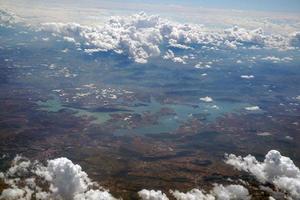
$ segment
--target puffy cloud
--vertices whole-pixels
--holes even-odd
[[[75,39],[74,38],[65,36],[66,37],[63,37],[64,40],[71,43],[76,43]]]
[[[264,57],[260,60],[267,61],[269,61],[275,63],[284,62],[288,62],[293,60],[293,58],[289,57],[285,57],[281,58],[273,56],[266,56],[268,57]]]
[[[226,186],[215,184],[213,188],[210,192],[211,193],[205,193],[207,192],[198,189],[194,189],[186,193],[178,192],[180,191],[170,191],[177,200],[247,200],[251,198],[247,189],[244,187],[240,185],[230,185]]]
[[[289,42],[291,46],[296,47],[300,47],[300,32],[296,32],[292,34]]]
[[[241,47],[252,48],[253,46],[261,48],[287,48],[289,44],[289,38],[276,35],[268,35],[264,33],[262,29],[248,30],[239,27],[235,27],[221,31],[211,31],[202,26],[193,24],[182,24],[169,21],[158,16],[148,15],[144,13],[141,13],[127,17],[112,17],[105,25],[99,26],[85,26],[75,23],[70,23],[66,24],[60,23],[48,23],[42,24],[41,30],[50,32],[58,36],[72,38],[78,43],[80,43],[85,51],[90,53],[95,52],[101,52],[112,51],[116,53],[126,55],[135,62],[146,63],[149,58],[160,56],[165,53],[164,58],[173,60],[175,62],[185,63],[186,62],[183,58],[174,56],[170,48],[174,48],[186,51],[192,50],[196,48],[208,47],[210,49],[218,49],[222,48],[227,49],[236,49]]]
[[[1,193],[0,199],[12,200],[16,200],[24,198],[25,192],[24,190],[17,188],[9,188],[4,190],[3,189],[2,195]]]
[[[267,153],[263,162],[256,161],[256,158],[250,155],[246,156],[247,157],[236,156],[232,154],[226,156],[226,163],[233,166],[238,170],[248,172],[257,178],[257,180],[263,183],[267,182],[273,184],[276,188],[285,192],[289,195],[290,198],[295,199],[300,199],[300,170],[293,162],[290,158],[283,156],[277,150],[272,150]]]
[[[144,189],[138,192],[139,197],[143,200],[169,200],[167,196],[165,196],[167,195],[161,192],[162,191],[148,190]]]
[[[177,191],[171,191],[172,195],[178,200],[215,200],[215,198],[214,196],[210,194],[206,194],[206,193],[198,189],[194,189],[186,193],[180,192],[176,190]]]
[[[229,199],[236,200],[241,199],[246,200],[251,198],[247,189],[244,187],[240,185],[229,185],[224,187],[223,185],[215,185],[212,192],[214,195],[215,193],[216,199],[225,200],[231,200]]]
[[[275,63],[278,62],[282,61],[281,60],[280,58],[273,56],[268,56],[263,58],[262,59],[262,60],[267,61],[271,61]]]
[[[141,63],[145,63],[149,57],[152,57],[160,55],[159,45],[161,44],[163,38],[158,27],[160,20],[157,16],[148,16],[143,13],[126,18],[114,17],[105,25],[100,27],[92,27],[84,26],[74,23],[65,24],[59,23],[49,23],[43,24],[42,30],[45,30],[61,36],[65,36],[75,38],[76,41],[86,45],[88,49],[95,49],[95,51],[112,51],[119,53],[126,54],[135,61]]]
[[[80,166],[65,158],[60,158],[49,160],[46,166],[36,161],[34,162],[20,156],[16,156],[7,172],[4,173],[2,178],[9,187],[2,192],[0,199],[16,200],[19,199],[30,200],[34,195],[38,200],[55,199],[62,199],[69,200],[67,199],[82,200],[114,200],[115,198],[107,191],[99,187],[97,183],[91,181],[86,173],[82,170]]]
[[[0,9],[0,26],[10,27],[15,24],[21,21],[20,20],[14,13],[13,13],[9,11],[4,9]]]
[[[205,96],[207,97],[201,97],[200,100],[204,102],[210,103],[214,101],[213,100],[211,97]]]
[[[185,58],[177,57],[175,56],[172,50],[168,50],[164,56],[163,55],[163,59],[171,60],[176,63],[179,63],[186,64],[185,60],[183,59]]]
[[[227,43],[231,42],[242,43],[248,43],[250,44],[262,46],[265,45],[267,36],[265,35],[264,34],[262,29],[261,28],[253,30],[250,31],[242,28],[237,27],[233,27],[233,28],[225,30],[224,33],[225,33],[224,37],[228,40],[226,40]]]
[[[289,140],[293,140],[294,138],[288,135],[284,137],[286,138],[285,139]]]
[[[229,42],[227,39],[224,43],[225,45],[226,46],[230,49],[237,49],[237,46],[235,41]]]
[[[208,62],[207,64],[202,63],[204,62],[200,62],[194,66],[195,68],[200,69],[207,69],[211,68],[211,65],[209,65],[213,63],[212,62]]]
[[[254,77],[254,75],[241,75],[241,78],[244,79],[253,79]]]
[[[185,193],[177,190],[174,191],[170,190],[171,195],[172,194],[175,199],[180,200],[247,200],[251,198],[247,189],[244,187],[240,185],[232,185],[222,186],[224,185],[215,184],[211,191],[208,193],[205,191],[198,189],[192,189],[192,190]],[[165,194],[160,191],[148,190],[144,189],[139,192],[138,193],[141,199],[144,200],[168,200],[168,198]]]
[[[258,106],[252,106],[248,107],[245,107],[245,110],[250,111],[256,111],[260,110],[260,107]]]
[[[26,158],[20,156],[16,156],[12,163],[11,167],[5,172],[1,178],[9,187],[3,190],[0,196],[0,200],[30,200],[34,197],[38,200],[46,200],[50,199],[65,200],[116,200],[108,191],[103,189],[96,183],[91,181],[86,173],[82,170],[80,166],[65,158],[59,158],[47,161],[47,165],[44,165],[37,161],[32,162]],[[249,199],[249,193],[247,189],[240,185],[230,185],[226,186],[215,184],[212,190],[208,193],[198,189],[194,189],[186,193],[182,193],[178,191],[169,191],[177,200],[191,200],[195,199],[212,200],[218,199],[222,200],[237,199]],[[137,193],[142,200],[168,200],[167,195],[160,191],[150,190],[143,189]]]
[[[114,200],[115,198],[106,190],[102,188],[96,183],[90,180],[87,174],[83,171],[79,165],[73,163],[66,158],[59,158],[48,161],[46,166],[36,161],[33,162],[21,156],[16,156],[12,162],[12,166],[0,176],[9,187],[3,190],[0,196],[0,199],[17,200],[29,200],[33,197],[39,200],[54,199],[95,200]],[[294,165],[293,161],[289,158],[281,155],[278,151],[272,150],[266,156],[263,162],[257,161],[255,157],[249,155],[245,157],[237,156],[231,154],[226,156],[225,162],[239,170],[248,172],[254,176],[262,183],[272,183],[278,190],[286,193],[289,199],[300,199],[300,169]],[[177,200],[244,200],[251,199],[249,192],[244,186],[234,184],[228,185],[214,184],[213,188],[208,192],[200,189],[193,189],[185,193],[176,190],[174,191],[170,190],[170,194]],[[144,200],[168,200],[167,195],[160,191],[150,190],[144,189],[138,192],[139,197]],[[276,194],[271,189],[272,196]]]
[[[75,200],[111,200],[116,199],[107,191],[101,191],[98,189],[96,190],[88,190],[88,191],[84,193],[80,193],[75,196],[74,199]]]
[[[18,154],[13,160],[12,163],[12,167],[10,167],[7,173],[8,175],[12,176],[16,175],[21,176],[23,174],[28,173],[28,168],[30,167],[31,163],[31,161],[23,158],[24,157],[19,156]]]
[[[88,188],[89,183],[90,185],[90,181],[86,173],[82,171],[81,167],[79,165],[75,165],[69,160],[65,158],[59,158],[52,160],[48,161],[47,169],[43,172],[47,173],[45,177],[49,181],[52,183],[50,190],[55,194],[53,195],[58,195],[64,198],[65,199],[70,199],[79,194],[84,193]]]

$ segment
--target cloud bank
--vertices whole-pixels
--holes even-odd
[[[148,15],[142,12],[141,13],[129,16],[119,17],[117,16],[113,17],[103,25],[93,25],[89,26],[76,23],[41,23],[38,27],[33,25],[29,28],[46,32],[58,37],[67,42],[73,43],[80,49],[88,54],[92,54],[96,52],[113,52],[117,54],[121,54],[138,63],[147,63],[150,58],[159,57],[170,60],[177,63],[186,64],[193,60],[198,53],[200,56],[202,51],[233,51],[241,49],[275,49],[284,50],[300,48],[300,31],[293,34],[282,33],[282,35],[274,34],[267,34],[260,28],[250,30],[236,26],[228,29],[220,30],[216,31],[202,25],[194,24],[184,24],[171,21],[160,17],[156,15]],[[0,25],[10,27],[16,24],[19,20],[17,16],[10,12],[0,9]]]
[[[176,62],[185,64],[188,57],[184,58],[179,57],[174,54],[174,50],[183,51],[189,51],[198,52],[194,50],[206,49],[217,50],[221,49],[226,50],[233,50],[241,48],[263,48],[286,49],[299,46],[299,34],[288,36],[267,34],[260,28],[253,30],[247,30],[243,28],[235,27],[219,31],[211,31],[203,26],[192,24],[182,24],[170,21],[155,15],[148,15],[144,13],[141,13],[127,17],[112,17],[105,25],[99,26],[85,26],[75,23],[43,23],[40,30],[49,32],[57,36],[62,37],[81,45],[82,49],[88,53],[113,51],[118,54],[122,54],[139,63],[146,63],[150,58],[161,56],[165,59],[169,59]]]
[[[75,164],[67,158],[58,158],[47,161],[47,165],[44,165],[37,161],[32,162],[28,159],[21,156],[16,156],[12,162],[11,167],[4,173],[0,172],[0,177],[9,187],[3,190],[0,196],[0,200],[32,200],[30,199],[45,200],[51,199],[60,200],[117,200],[108,191],[104,189],[95,182],[91,181],[86,173],[81,168],[79,165]],[[212,190],[208,193],[199,189],[194,189],[186,193],[170,190],[170,194],[177,200],[190,200],[195,199],[212,200],[219,199],[223,200],[236,199],[251,199],[248,190],[244,187],[240,185],[228,185],[226,186],[215,184]],[[148,190],[144,189],[138,192],[138,196],[143,200],[168,200],[169,198],[162,191]]]
[[[1,192],[0,200],[29,200],[33,198],[40,200],[52,199],[65,200],[115,200],[116,198],[106,190],[91,180],[79,165],[75,164],[67,158],[60,158],[48,160],[46,166],[37,161],[33,162],[26,158],[17,155],[12,162],[11,167],[5,172],[0,172],[0,179],[9,186]],[[276,193],[284,194],[286,199],[300,199],[300,171],[290,158],[283,156],[277,150],[272,150],[267,153],[263,162],[259,162],[256,158],[250,155],[243,157],[232,154],[225,156],[225,162],[238,170],[247,172],[254,176],[262,184],[259,188],[272,195]],[[196,188],[186,192],[181,192],[177,190],[170,190],[169,194],[177,200],[246,200],[251,199],[251,195],[248,190],[244,185],[248,185],[246,181],[241,181],[243,185],[235,184],[226,185],[218,184],[214,184],[211,190],[207,191]],[[138,196],[143,200],[169,200],[168,196],[160,190],[150,190],[144,189],[138,192]],[[266,183],[274,185],[276,192],[270,188],[264,189]]]

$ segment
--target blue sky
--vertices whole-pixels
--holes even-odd
[[[137,0],[129,0],[129,1],[153,3],[176,4],[183,5],[200,6],[213,8],[232,9],[250,10],[263,11],[269,11],[290,12],[300,12],[300,0],[184,0],[186,1],[180,0],[141,0],[143,1]]]

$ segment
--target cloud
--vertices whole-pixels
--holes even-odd
[[[260,59],[264,61],[269,61],[274,63],[285,62],[289,62],[293,60],[293,58],[289,57],[285,57],[281,58],[273,56],[266,56],[268,57],[264,57]]]
[[[45,179],[52,183],[51,189],[54,195],[61,196],[66,199],[70,199],[78,194],[83,193],[87,190],[90,183],[91,182],[88,177],[86,173],[82,171],[81,167],[72,163],[71,161],[65,158],[59,158],[52,160],[48,161],[47,168],[42,170],[45,174],[39,173],[44,175]]]
[[[245,110],[250,111],[256,111],[260,110],[260,107],[258,106],[252,106],[248,107],[245,107]]]
[[[226,186],[220,185],[215,185],[212,192],[216,197],[217,199],[224,200],[236,199],[236,200],[240,199],[247,200],[251,198],[247,189],[244,187],[240,185],[230,185]]]
[[[254,75],[241,75],[240,77],[243,79],[253,79],[254,77]]]
[[[210,192],[208,193],[205,191],[198,189],[192,189],[192,190],[185,193],[177,190],[173,191],[174,190],[170,190],[170,194],[177,200],[247,200],[251,198],[250,194],[249,196],[249,191],[244,187],[240,185],[229,185],[225,186],[218,184],[214,184],[214,186]],[[160,191],[148,190],[144,189],[139,192],[138,193],[141,199],[144,200],[168,200],[168,198],[165,194]]]
[[[5,172],[0,177],[9,187],[3,190],[0,196],[0,200],[30,200],[34,197],[38,200],[58,199],[71,200],[116,200],[108,191],[104,189],[95,182],[91,181],[86,173],[81,168],[79,165],[75,164],[67,158],[58,158],[47,161],[47,165],[44,165],[37,161],[32,162],[28,159],[21,156],[16,156],[12,162],[11,167]],[[182,193],[178,191],[169,191],[177,200],[188,200],[197,199],[210,200],[249,199],[250,197],[248,190],[240,185],[229,185],[225,186],[217,184],[213,184],[215,185],[209,193],[199,189],[194,189],[186,193]],[[144,189],[138,192],[139,197],[143,200],[168,200],[169,198],[162,191],[148,190]]]
[[[186,193],[184,193],[177,191],[170,191],[177,200],[247,200],[251,198],[247,189],[244,187],[240,185],[231,185],[225,186],[217,184],[215,184],[213,188],[210,192],[211,193],[205,193],[207,192],[198,189],[194,189]]]
[[[291,46],[296,47],[300,47],[300,32],[296,32],[292,34],[289,42]]]
[[[212,62],[208,62],[207,64],[202,63],[204,62],[200,62],[194,66],[195,68],[200,69],[207,69],[211,68],[211,66]]]
[[[256,177],[256,179],[262,183],[270,183],[274,185],[278,189],[282,191],[286,192],[291,199],[300,199],[300,170],[293,162],[290,158],[283,156],[277,150],[272,150],[267,153],[263,162],[257,161],[255,157],[249,155],[243,158],[244,157],[233,155],[235,154],[226,155],[226,159],[225,162],[230,165],[236,168],[237,170],[249,172],[251,174]]]
[[[111,200],[116,199],[107,191],[102,191],[98,189],[94,190],[88,190],[87,192],[78,194],[74,197],[74,200]]]
[[[139,191],[138,193],[139,197],[143,200],[168,200],[168,198],[165,194],[160,191],[150,190],[142,189],[144,190]]]
[[[85,45],[89,52],[93,49],[97,52],[113,51],[117,53],[125,54],[136,62],[141,63],[146,63],[149,57],[154,57],[160,55],[160,51],[159,46],[163,39],[160,31],[158,25],[160,22],[160,18],[156,16],[148,16],[143,13],[131,16],[127,20],[127,18],[114,17],[109,20],[106,25],[99,27],[82,26],[75,23],[64,24],[60,23],[47,23],[43,24],[42,30],[51,32],[58,35],[66,37],[72,37],[78,42]]]
[[[12,162],[11,167],[5,172],[0,172],[0,177],[9,187],[3,190],[0,196],[0,200],[30,200],[33,196],[38,200],[56,199],[93,200],[116,200],[108,191],[104,189],[95,182],[91,181],[86,173],[82,170],[80,166],[65,158],[60,158],[48,160],[46,166],[37,161],[31,161],[21,156],[16,156]],[[277,150],[272,150],[267,153],[263,162],[256,161],[256,158],[250,155],[243,157],[232,154],[225,156],[225,163],[226,163],[241,171],[246,171],[253,175],[261,184],[269,183],[275,186],[276,192],[269,187],[259,186],[260,189],[269,193],[273,196],[287,195],[288,199],[300,199],[300,169],[296,167],[291,159],[281,155]],[[242,185],[236,184],[225,185],[219,184],[214,184],[211,190],[207,191],[197,188],[191,190],[187,192],[181,192],[177,190],[170,190],[169,194],[177,200],[247,200],[252,198],[247,188],[243,185],[249,184],[241,180]],[[144,189],[138,192],[138,196],[143,200],[169,200],[166,194],[159,190],[150,190]]]
[[[112,17],[105,25],[97,26],[85,26],[75,23],[43,23],[40,30],[49,32],[61,37],[73,38],[87,53],[98,52],[103,52],[112,51],[116,53],[125,55],[136,62],[141,63],[146,63],[150,58],[162,56],[166,59],[170,59],[176,62],[185,64],[187,61],[180,57],[175,57],[174,53],[171,49],[178,49],[181,51],[187,51],[200,52],[195,50],[201,50],[204,46],[212,50],[225,49],[254,48],[276,48],[283,49],[288,48],[289,42],[289,38],[281,36],[269,34],[265,34],[262,29],[248,30],[242,28],[236,27],[229,29],[218,31],[212,31],[200,25],[190,24],[182,24],[170,21],[155,15],[148,15],[144,13],[141,13],[130,16],[122,17]]]
[[[20,22],[20,18],[18,17],[13,13],[9,11],[4,9],[0,9],[0,26],[9,27],[11,27],[19,22]]]
[[[71,43],[76,43],[75,39],[74,38],[65,36],[66,37],[63,37],[64,40]]]
[[[209,200],[215,200],[215,197],[213,195],[209,194],[207,194],[201,190],[198,189],[194,189],[186,193],[180,192],[176,190],[177,191],[171,191],[172,195],[178,200]]]
[[[33,162],[21,156],[16,156],[7,172],[4,173],[2,178],[9,188],[3,190],[0,199],[16,200],[19,199],[29,200],[36,196],[36,199],[44,200],[49,199],[62,199],[69,200],[67,199],[82,200],[115,200],[115,198],[106,190],[102,188],[96,183],[91,181],[86,173],[82,170],[80,166],[65,158],[60,158],[49,160],[46,166],[43,165],[37,161]]]
[[[22,199],[25,195],[25,190],[20,189],[16,188],[13,189],[11,188],[7,189],[5,189],[2,193],[0,197],[0,199],[13,200]]]
[[[214,101],[213,100],[211,97],[205,96],[207,97],[201,97],[200,100],[204,102],[210,103]]]
[[[183,59],[185,58],[177,57],[175,56],[172,50],[168,50],[164,56],[163,55],[163,59],[170,60],[171,60],[176,63],[179,63],[186,64],[185,60]]]

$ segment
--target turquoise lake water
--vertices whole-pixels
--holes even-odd
[[[138,114],[143,115],[143,113],[148,112],[154,114],[158,112],[163,108],[168,108],[174,111],[176,113],[173,115],[164,115],[159,117],[157,124],[144,125],[133,129],[120,129],[114,132],[117,135],[123,135],[128,133],[143,134],[149,134],[147,133],[156,134],[166,132],[172,132],[176,130],[183,123],[195,116],[198,115],[203,118],[204,121],[209,122],[214,120],[218,117],[220,117],[227,113],[237,112],[242,109],[249,105],[244,103],[224,101],[214,101],[210,103],[200,102],[196,105],[170,104],[162,104],[151,97],[151,102],[146,104],[143,102],[134,102],[137,103],[144,103],[140,106],[124,106],[120,108],[132,111],[130,112],[126,111],[114,112],[115,113],[125,113]],[[101,124],[106,122],[112,117],[109,115],[113,113],[109,112],[92,112],[87,110],[67,107],[63,105],[57,96],[52,99],[50,99],[44,102],[40,101],[37,102],[41,109],[50,112],[57,112],[63,109],[68,109],[76,112],[75,115],[79,117],[84,116],[90,116],[95,118],[92,123],[96,123]]]

